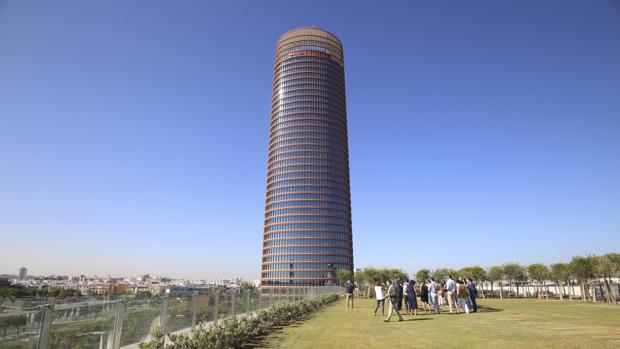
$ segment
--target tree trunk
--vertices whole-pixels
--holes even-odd
[[[591,295],[592,301],[593,303],[597,303],[596,290],[594,282],[592,282],[590,286],[591,291]]]
[[[601,295],[604,300],[607,301],[607,298],[605,293],[603,289],[603,284],[600,280],[599,278],[598,284]]]
[[[562,285],[561,287],[559,283],[557,284],[557,288],[559,295],[559,300],[562,301],[563,301],[563,292],[564,290]]]
[[[518,282],[515,283],[516,289],[516,298],[520,297],[519,296],[519,286]]]
[[[485,299],[484,288],[484,282],[485,281],[481,282],[481,295],[482,299]]]
[[[583,281],[581,282],[582,294],[582,300],[585,302],[587,302],[589,297],[588,285]]]
[[[545,287],[546,290],[545,295],[544,294],[546,300],[548,301],[549,299],[549,287],[547,284]]]
[[[613,303],[611,291],[608,280],[606,275],[605,274],[604,279],[605,287],[607,296],[606,297],[607,302],[611,304],[612,303]]]
[[[503,286],[504,285],[500,284],[500,299],[503,300]]]

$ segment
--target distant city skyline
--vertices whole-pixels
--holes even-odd
[[[291,27],[318,26],[338,35],[346,53],[346,91],[355,267],[397,267],[411,273],[421,268],[488,266],[514,261],[524,264],[566,262],[574,255],[601,254],[620,250],[620,30],[620,6],[615,2],[570,1],[366,2],[156,2],[143,0],[88,2],[75,0],[43,1],[0,1],[0,268],[11,275],[26,265],[29,274],[152,275],[193,278],[259,278],[265,202],[265,181],[275,40]],[[396,259],[390,251],[395,242],[402,250]]]

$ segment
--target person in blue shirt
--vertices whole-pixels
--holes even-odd
[[[410,280],[408,284],[406,285],[408,301],[409,309],[409,314],[412,315],[417,315],[417,302],[415,284],[415,280]]]
[[[355,288],[355,285],[349,280],[348,279],[345,286],[346,292],[346,307],[349,308],[349,301],[351,305],[350,307],[353,308],[353,292]]]
[[[476,305],[477,291],[476,286],[469,277],[468,279],[467,277],[467,286],[469,293],[469,297],[471,304],[472,308],[472,312],[477,312],[477,303]]]

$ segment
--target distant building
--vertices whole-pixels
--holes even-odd
[[[25,267],[21,267],[19,270],[18,274],[18,278],[19,280],[23,280],[26,279],[27,275],[27,268]]]
[[[154,295],[165,293],[166,289],[166,285],[163,283],[161,279],[157,278],[151,278],[149,283],[148,284],[148,289],[151,294]]]

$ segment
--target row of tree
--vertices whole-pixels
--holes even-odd
[[[547,265],[540,263],[536,263],[526,266],[515,263],[506,263],[500,266],[493,266],[487,269],[477,265],[463,268],[459,270],[448,268],[440,268],[435,270],[421,269],[412,277],[419,281],[434,278],[439,281],[446,280],[449,276],[472,279],[480,285],[481,296],[484,297],[485,284],[490,284],[491,292],[495,294],[494,283],[499,285],[499,298],[504,298],[504,286],[516,286],[516,295],[519,296],[519,286],[529,285],[534,287],[538,297],[548,299],[549,293],[549,284],[555,285],[558,290],[559,298],[563,301],[565,293],[571,301],[574,296],[573,286],[578,285],[580,289],[580,294],[583,301],[597,302],[596,291],[597,287],[605,302],[617,304],[612,279],[620,277],[620,253],[609,253],[601,256],[574,256],[569,263],[558,263]],[[404,280],[409,277],[402,269],[380,269],[368,267],[355,274],[355,278],[370,297],[372,286],[379,282],[400,277]],[[342,280],[351,279],[351,275],[345,272],[339,272],[338,277]]]

